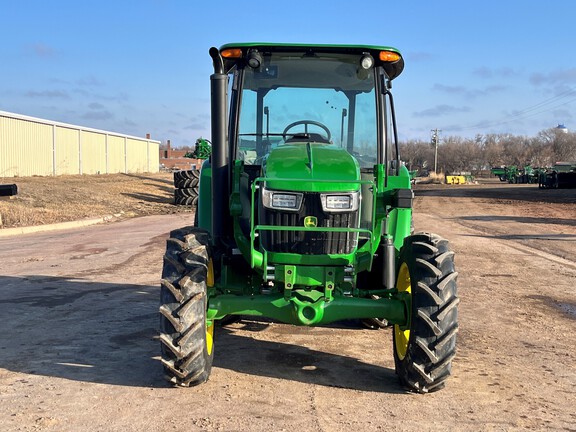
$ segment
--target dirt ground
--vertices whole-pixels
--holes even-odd
[[[409,394],[399,387],[394,373],[390,330],[366,331],[352,322],[320,328],[304,328],[248,319],[217,330],[213,371],[209,383],[190,389],[171,389],[162,379],[156,330],[161,259],[168,230],[190,223],[190,213],[135,218],[84,229],[0,238],[0,427],[1,431],[267,431],[271,430],[346,431],[512,431],[529,430],[576,431],[576,190],[538,190],[535,186],[492,183],[462,186],[417,186],[415,204],[415,229],[435,232],[449,239],[456,254],[460,297],[458,351],[446,389],[427,395]]]
[[[0,178],[1,184],[16,184],[19,193],[10,199],[0,200],[0,228],[8,228],[41,225],[80,220],[80,219],[104,217],[118,220],[138,216],[191,212],[190,207],[174,205],[174,197],[173,174],[168,171],[154,174],[126,174],[42,177]]]

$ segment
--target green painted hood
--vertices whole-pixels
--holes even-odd
[[[266,183],[267,188],[277,190],[308,191],[313,192],[334,192],[355,191],[360,188],[360,169],[357,160],[345,150],[334,145],[302,142],[304,143],[284,144],[272,149],[265,161],[263,167],[264,176],[268,179]]]

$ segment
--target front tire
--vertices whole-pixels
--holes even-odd
[[[459,302],[457,295],[457,274],[454,264],[454,254],[449,248],[448,241],[436,235],[420,233],[406,238],[400,253],[400,260],[397,276],[397,289],[407,294],[409,309],[409,322],[407,326],[394,325],[393,338],[395,368],[401,384],[411,391],[422,393],[432,392],[443,388],[447,379],[451,373],[451,363],[456,351],[456,334],[458,330],[457,315],[457,306]]]
[[[171,232],[165,253],[161,284],[160,331],[162,362],[167,380],[178,386],[194,386],[207,381],[211,372],[214,352],[213,347],[214,323],[206,320],[208,287],[213,285],[213,273],[212,262],[209,248],[210,244],[209,234],[204,230],[192,227],[186,227]]]

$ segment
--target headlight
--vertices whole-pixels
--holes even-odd
[[[262,202],[264,206],[271,209],[293,211],[299,211],[302,203],[303,195],[302,193],[278,191],[272,191],[262,187]]]
[[[347,212],[356,211],[359,206],[360,196],[359,192],[352,192],[354,193],[338,194],[320,194],[321,199],[322,207],[325,212]]]

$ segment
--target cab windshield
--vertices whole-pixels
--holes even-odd
[[[236,79],[241,80],[239,120],[237,135],[237,158],[248,164],[260,164],[264,156],[274,147],[294,143],[315,143],[319,145],[332,145],[344,148],[358,160],[361,167],[373,167],[377,162],[378,131],[374,67],[364,69],[361,65],[362,56],[358,54],[308,53],[274,53],[262,56],[260,67],[252,68],[247,65],[236,74]]]

